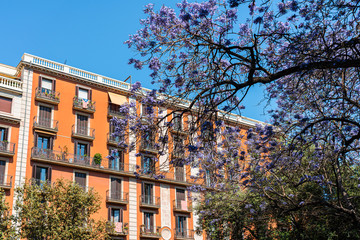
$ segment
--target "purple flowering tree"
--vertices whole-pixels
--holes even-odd
[[[360,38],[360,1],[331,0],[291,1],[244,0],[216,1],[209,0],[198,3],[180,2],[176,10],[163,6],[157,11],[151,3],[144,8],[147,19],[141,20],[142,28],[125,43],[138,52],[139,56],[128,61],[138,70],[146,66],[152,70],[151,77],[158,88],[157,92],[144,93],[138,84],[134,84],[134,93],[150,106],[159,109],[166,104],[175,111],[181,111],[184,116],[190,115],[185,155],[180,163],[201,169],[195,177],[201,184],[193,186],[190,190],[203,192],[205,199],[199,209],[202,226],[212,238],[217,239],[232,235],[232,239],[251,238],[274,238],[319,239],[323,236],[336,236],[340,238],[360,238],[360,197],[358,188],[360,184],[359,162],[360,116]],[[276,99],[278,108],[269,112],[272,118],[271,125],[259,125],[245,133],[237,126],[228,124],[227,113],[243,109],[242,100],[252,86],[258,84],[267,85],[267,99]],[[141,138],[150,128],[161,133],[156,147],[161,155],[172,144],[167,129],[171,128],[172,122],[166,122],[167,113],[161,117],[150,109],[147,125],[137,116],[129,114],[130,130],[126,130],[127,119],[117,132],[133,131]]]

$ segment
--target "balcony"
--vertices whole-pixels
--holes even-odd
[[[183,126],[177,126],[175,125],[171,127],[170,130],[171,133],[176,135],[180,135],[184,137],[186,137],[188,135],[188,131],[185,130],[181,127]]]
[[[111,193],[108,189],[106,192],[106,201],[109,203],[124,204],[128,204],[129,198],[129,194],[125,192],[120,193],[122,192]]]
[[[91,128],[83,127],[76,127],[74,124],[72,127],[72,137],[89,141],[93,141],[95,137],[95,129]]]
[[[120,111],[120,106],[115,104],[109,103],[108,110],[108,117],[114,117],[121,118],[125,118],[125,114],[121,112]]]
[[[94,113],[95,111],[95,102],[87,99],[78,98],[76,95],[73,99],[73,109],[89,113]]]
[[[154,208],[156,209],[160,208],[160,197],[157,197],[149,195],[141,195],[139,196],[140,200],[140,207]]]
[[[141,225],[140,228],[140,237],[146,238],[159,239],[161,237],[160,232],[160,227],[156,227],[152,226],[148,227],[144,225]]]
[[[36,88],[35,93],[35,99],[38,101],[44,102],[56,105],[58,105],[60,101],[60,93],[58,92],[43,88]]]
[[[6,176],[2,174],[0,174],[0,188],[8,190],[11,189],[12,185],[12,176],[6,175],[8,176]]]
[[[49,132],[54,133],[58,132],[58,122],[57,120],[53,120],[46,118],[40,118],[37,116],[35,116],[33,120],[33,125],[34,129],[42,130],[45,131]]]
[[[33,178],[29,181],[31,181],[31,185],[33,185],[42,186],[46,184],[47,185],[51,185],[51,181],[49,180],[42,180],[34,178]]]
[[[155,141],[143,141],[145,140],[141,141],[141,151],[142,151],[154,154],[158,154],[158,150],[155,144]]]
[[[175,229],[174,233],[175,237],[174,239],[179,240],[190,240],[194,239],[194,230],[184,229]]]
[[[0,156],[3,156],[10,157],[14,156],[15,152],[15,143],[13,143],[5,141],[0,141]]]
[[[173,203],[173,210],[177,212],[189,213],[192,212],[192,203],[191,201],[181,200],[174,200]]]
[[[117,223],[112,222],[108,222],[107,231],[109,235],[114,236],[124,236],[128,235],[128,223],[116,222]]]
[[[109,145],[115,146],[119,146],[119,143],[124,141],[123,139],[125,138],[118,136],[113,136],[112,133],[108,133],[107,136],[107,140]]]
[[[0,76],[0,88],[5,89],[9,91],[14,92],[18,94],[20,94],[22,93],[22,89],[23,85],[22,81],[10,78],[4,77],[5,76]]]
[[[55,164],[69,166],[82,168],[90,170],[104,171],[109,172],[109,171],[114,172],[133,173],[137,170],[135,165],[125,164],[124,163],[114,164],[114,160],[110,160],[106,158],[102,159],[100,164],[95,163],[95,162],[92,158],[88,156],[84,156],[76,155],[65,152],[57,151],[49,149],[32,148],[31,157],[32,160],[49,163],[53,163]]]

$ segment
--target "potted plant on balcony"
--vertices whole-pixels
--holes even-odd
[[[99,165],[97,166],[101,166],[102,159],[102,155],[100,153],[96,153],[93,158],[94,162],[94,164]]]

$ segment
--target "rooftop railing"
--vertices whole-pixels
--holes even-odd
[[[0,87],[6,88],[12,90],[19,92],[22,92],[22,88],[23,84],[21,81],[14,79],[9,78],[2,76],[0,76]]]

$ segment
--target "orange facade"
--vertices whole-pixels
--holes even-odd
[[[135,155],[145,149],[142,144],[137,143],[135,149],[130,152],[118,147],[117,138],[111,135],[112,130],[110,120],[113,116],[121,116],[118,105],[125,102],[136,102],[139,116],[142,112],[140,100],[131,97],[130,87],[123,82],[98,75],[31,55],[25,54],[17,68],[10,69],[18,78],[13,77],[19,84],[17,93],[12,89],[13,96],[8,94],[13,83],[9,84],[11,76],[0,77],[0,101],[12,100],[20,110],[7,113],[0,110],[0,129],[7,129],[6,142],[15,142],[15,150],[10,153],[0,150],[0,159],[7,176],[12,176],[10,185],[0,184],[6,191],[6,198],[12,208],[13,203],[14,185],[18,186],[31,179],[36,183],[43,181],[51,182],[61,178],[77,182],[86,189],[93,188],[101,196],[101,208],[94,218],[105,219],[116,224],[115,231],[111,233],[114,239],[202,239],[206,236],[194,234],[197,219],[192,209],[194,204],[187,197],[187,187],[192,184],[190,166],[183,169],[171,166],[168,161],[175,154],[174,147],[170,146],[167,158],[155,163],[155,168],[164,163],[167,167],[160,172],[166,177],[156,180],[144,171],[137,177],[133,174],[138,168],[145,170],[151,166],[151,158],[157,155],[148,148],[141,157]],[[174,138],[184,133],[174,131],[168,136]],[[115,154],[112,159],[105,158],[110,154]],[[112,153],[112,149],[118,149],[118,154]],[[185,125],[186,115],[181,122]],[[166,121],[172,120],[170,115]],[[177,138],[185,140],[181,135]],[[247,123],[243,125],[250,125],[255,123]]]

